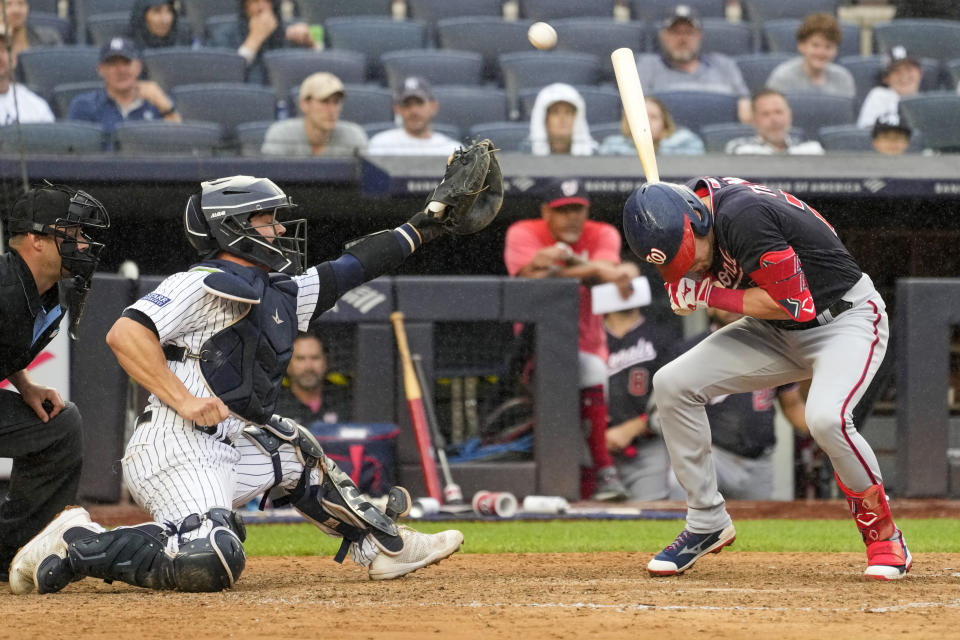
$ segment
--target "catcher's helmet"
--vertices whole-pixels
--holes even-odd
[[[7,231],[10,236],[27,233],[51,235],[58,239],[57,244],[61,259],[62,268],[88,286],[98,263],[104,244],[92,240],[86,233],[91,229],[104,229],[109,227],[110,223],[107,211],[101,203],[85,192],[64,186],[47,183],[45,186],[29,191],[17,200],[6,219]]]
[[[708,233],[712,225],[712,215],[709,210],[690,188],[684,185],[662,182],[643,185],[632,193],[626,202],[623,213],[623,227],[628,244],[635,254],[646,261],[655,265],[666,282],[676,282],[688,272],[695,258],[694,233],[703,236]]]
[[[280,212],[296,207],[289,197],[270,179],[239,175],[201,183],[201,192],[191,196],[186,205],[184,222],[186,237],[202,258],[212,257],[222,251],[238,256],[274,271],[295,275],[304,271],[306,258],[306,219],[281,221],[286,230],[283,236],[270,236],[261,234],[257,227],[250,224],[251,215],[273,211],[278,222]]]

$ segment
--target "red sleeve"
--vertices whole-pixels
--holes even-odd
[[[514,276],[525,266],[530,263],[538,251],[545,246],[531,225],[527,224],[528,221],[520,221],[513,224],[508,228],[505,239],[504,260],[509,275]]]
[[[621,237],[617,229],[610,224],[595,222],[591,227],[591,245],[589,249],[590,260],[602,260],[619,264],[621,261],[620,255],[621,251]]]

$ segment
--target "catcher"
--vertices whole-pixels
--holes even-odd
[[[245,568],[244,525],[234,507],[268,492],[276,505],[286,501],[324,532],[344,540],[335,559],[340,563],[347,553],[375,579],[396,578],[446,558],[458,550],[464,537],[454,529],[428,536],[395,523],[409,508],[409,493],[395,486],[382,512],[362,497],[353,482],[328,458],[309,432],[294,421],[272,413],[297,332],[334,304],[343,293],[398,266],[407,256],[443,233],[464,234],[479,232],[496,217],[503,199],[502,179],[492,144],[486,140],[457,151],[450,159],[442,182],[428,200],[426,208],[400,227],[370,235],[349,246],[342,257],[305,269],[306,219],[281,220],[295,205],[270,179],[236,176],[201,183],[201,190],[188,199],[184,216],[186,236],[201,258],[190,270],[172,275],[121,314],[106,338],[122,367],[152,394],[122,459],[125,482],[135,500],[154,518],[152,522],[107,531],[78,506],[65,510],[17,553],[10,567],[10,587],[15,594],[58,592],[72,581],[89,576],[155,589],[207,592],[231,588]]]

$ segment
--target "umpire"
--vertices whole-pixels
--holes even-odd
[[[75,330],[103,244],[92,241],[85,233],[89,228],[108,228],[110,220],[102,204],[84,192],[49,184],[21,196],[5,219],[10,251],[0,256],[0,381],[5,380],[20,392],[0,387],[0,457],[14,458],[7,496],[0,503],[0,581],[7,582],[9,565],[18,548],[38,533],[63,507],[75,501],[82,464],[81,416],[74,403],[65,403],[56,389],[33,383],[27,369],[58,332],[60,323],[68,309],[71,315],[71,335]],[[61,287],[61,280],[72,278],[72,287]]]

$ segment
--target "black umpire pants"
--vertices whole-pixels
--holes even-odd
[[[13,458],[8,494],[0,504],[0,577],[6,576],[9,563],[18,548],[30,540],[66,506],[75,502],[80,478],[82,463],[82,420],[76,405],[67,402],[65,408],[54,418],[44,424],[18,393],[0,388],[0,457]]]

